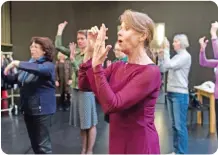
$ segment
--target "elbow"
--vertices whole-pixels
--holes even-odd
[[[55,48],[57,51],[61,51],[61,48],[57,45],[55,43]]]
[[[111,101],[104,101],[105,103],[103,107],[103,110],[105,114],[115,113],[120,111],[120,107],[117,105],[120,105],[115,103],[117,102]]]
[[[201,67],[202,66],[205,67],[205,62],[204,64],[201,60],[199,63]]]
[[[106,115],[107,114],[115,113],[119,111],[116,107],[108,106],[104,108],[103,107],[103,111]]]

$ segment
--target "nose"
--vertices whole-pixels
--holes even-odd
[[[122,32],[121,28],[117,33],[118,36],[121,36]]]

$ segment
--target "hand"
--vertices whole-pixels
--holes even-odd
[[[91,50],[93,51],[94,47],[97,37],[98,34],[100,30],[99,30],[97,26],[96,26],[92,27],[92,28],[88,30],[88,34],[87,38],[88,42],[88,45],[87,45],[90,49]],[[107,35],[106,38],[105,36],[106,40],[108,39]],[[106,29],[108,30],[107,27]]]
[[[56,87],[59,87],[59,83],[60,82],[56,81],[55,82]]]
[[[112,64],[111,60],[107,60],[106,65],[108,67]]]
[[[87,45],[85,51],[84,60],[83,58],[83,63],[87,62],[88,60],[92,58],[94,49],[95,41],[96,43],[97,36],[99,32],[99,30],[97,26],[96,26],[92,27],[92,28],[88,30],[87,41]]]
[[[205,40],[206,37],[205,36],[199,39],[199,41],[200,45],[202,50],[200,51],[204,51],[207,45],[208,41],[209,40]]]
[[[72,60],[73,61],[75,57],[76,49],[76,43],[73,42],[69,44],[70,52],[71,52],[70,55],[70,60]]]
[[[161,59],[165,58],[164,57],[164,49],[160,49],[159,51],[158,49],[157,55],[158,53],[158,58]]]
[[[8,64],[4,71],[4,74],[7,75],[8,75],[8,72],[15,67],[18,67],[20,63],[21,62],[17,60],[13,60],[9,65]]]
[[[68,83],[68,85],[71,85],[72,84],[72,80],[69,80]]]
[[[106,32],[108,30],[103,23],[97,36],[97,37],[94,47],[93,57],[92,62],[92,66],[93,68],[100,64],[102,64],[106,58],[109,51],[112,47],[111,45],[106,46],[106,48],[105,48]]]
[[[69,22],[65,21],[64,22],[59,24],[58,26],[58,30],[57,35],[62,35],[62,33],[64,29],[68,23]]]
[[[87,38],[88,42],[87,46],[89,49],[89,51],[93,51],[94,47],[97,37],[97,36],[99,32],[99,30],[97,26],[92,27],[90,30],[89,28]]]
[[[211,26],[210,33],[212,38],[217,38],[217,37],[216,33],[218,29],[218,22],[217,21],[211,24]]]

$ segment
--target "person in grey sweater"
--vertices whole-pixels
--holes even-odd
[[[169,45],[159,53],[158,64],[162,73],[168,71],[167,88],[167,105],[170,118],[172,123],[173,133],[173,141],[174,153],[179,154],[186,154],[188,150],[188,133],[186,123],[187,114],[189,101],[189,91],[188,87],[189,81],[188,79],[191,65],[191,56],[186,49],[189,45],[188,37],[184,34],[178,34],[174,36],[173,43],[173,47],[177,54],[170,59],[169,49]]]

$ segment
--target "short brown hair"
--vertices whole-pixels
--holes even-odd
[[[85,29],[83,30],[79,30],[78,29],[77,34],[79,33],[85,35],[86,39],[87,37],[87,30]]]
[[[44,52],[45,52],[45,56],[47,60],[52,62],[53,61],[56,50],[54,45],[51,39],[47,37],[32,37],[30,43],[31,45],[34,41],[34,43],[39,44]]]

